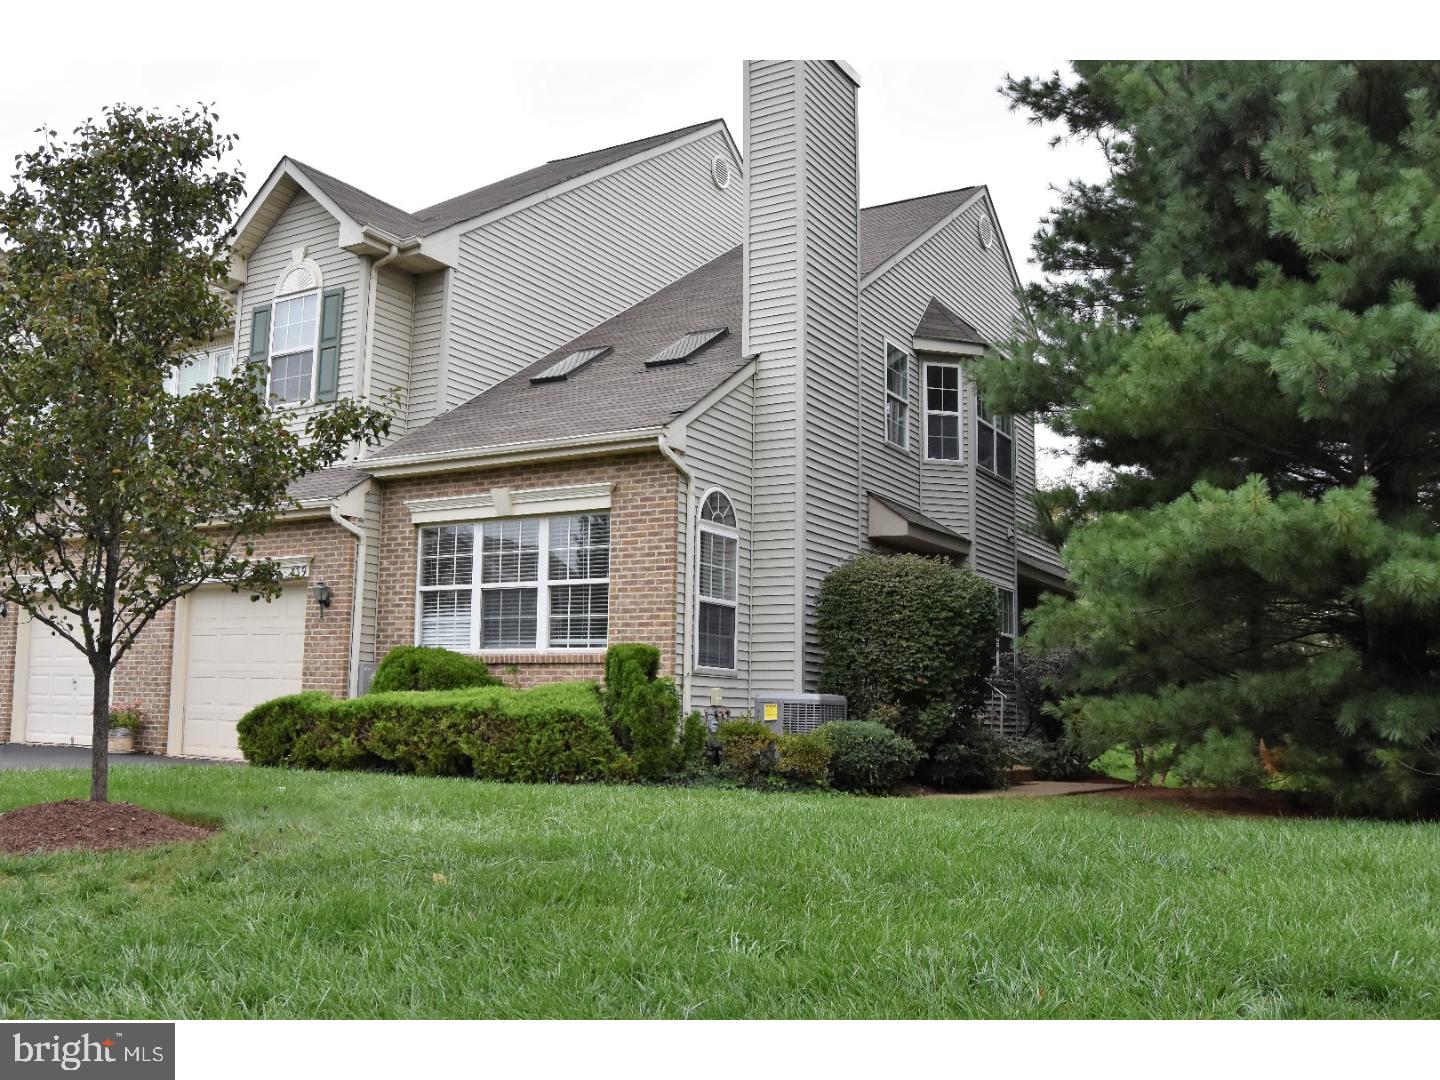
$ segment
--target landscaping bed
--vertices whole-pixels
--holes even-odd
[[[125,803],[101,803],[69,799],[56,802],[25,806],[0,814],[0,853],[15,854],[65,850],[108,851],[201,841],[211,836],[211,830]]]

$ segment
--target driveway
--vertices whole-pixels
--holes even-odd
[[[0,771],[35,769],[88,769],[90,764],[90,749],[86,747],[45,746],[6,743],[0,745]],[[132,753],[110,755],[110,764],[115,765],[142,764],[191,766],[196,765],[238,765],[243,763],[208,759],[167,757],[162,755]]]

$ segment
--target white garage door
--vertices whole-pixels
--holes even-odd
[[[273,602],[256,601],[225,589],[202,589],[189,597],[188,632],[182,753],[193,756],[239,758],[236,729],[239,719],[257,703],[300,690],[304,640],[305,587],[291,585]]]
[[[27,742],[89,746],[91,742],[93,699],[93,677],[83,654],[68,641],[55,634],[41,622],[32,620],[30,626],[28,676],[25,721],[25,738]]]

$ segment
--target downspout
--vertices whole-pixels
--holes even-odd
[[[681,527],[684,531],[686,551],[686,568],[684,584],[682,646],[677,656],[676,674],[683,696],[682,714],[688,714],[692,703],[692,689],[688,682],[688,660],[692,647],[694,578],[696,553],[696,542],[690,527],[693,497],[693,472],[682,460],[670,444],[670,434],[668,428],[658,436],[658,447],[662,455],[672,463],[684,479],[684,510]]]
[[[373,346],[375,327],[379,271],[386,265],[398,257],[400,250],[399,244],[391,243],[387,254],[375,260],[372,264],[368,289],[363,348],[361,352],[363,367],[363,378],[357,381],[361,400],[368,401],[371,395],[371,377],[373,369]]]
[[[364,530],[340,514],[338,503],[330,503],[329,510],[331,520],[356,538],[357,544],[355,570],[352,579],[352,613],[347,683],[347,696],[354,697],[358,690],[358,674],[360,635],[363,607],[363,576],[366,553],[366,542]]]

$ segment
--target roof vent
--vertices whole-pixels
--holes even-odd
[[[717,189],[723,190],[729,187],[732,180],[733,173],[728,159],[722,155],[717,155],[712,159],[711,170],[712,180]]]
[[[981,218],[978,228],[978,236],[982,249],[989,250],[995,245],[995,231],[993,223],[990,217],[986,215]]]
[[[611,347],[606,346],[579,350],[574,352],[530,379],[532,385],[565,380],[569,375],[611,351]]]
[[[710,343],[729,332],[727,327],[691,331],[645,362],[646,368],[655,368],[684,361]]]

